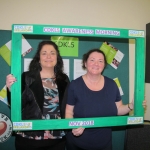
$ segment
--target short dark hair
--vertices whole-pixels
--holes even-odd
[[[96,52],[101,53],[104,57],[104,61],[105,65],[104,69],[105,68],[107,64],[106,57],[104,53],[104,52],[99,49],[92,49],[90,50],[86,53],[83,55],[82,64],[82,68],[85,69],[86,69],[85,64],[87,62],[87,58],[88,59],[90,54],[94,52]]]
[[[39,43],[36,54],[35,55],[29,66],[29,71],[33,71],[36,70],[41,71],[42,69],[39,62],[40,60],[40,54],[41,50],[44,45],[52,45],[56,51],[57,53],[57,63],[55,67],[54,68],[54,72],[56,77],[61,76],[59,75],[64,74],[63,71],[63,61],[61,55],[60,57],[60,53],[58,47],[54,42],[50,41],[43,41]]]

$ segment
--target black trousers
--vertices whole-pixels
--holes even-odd
[[[67,139],[66,146],[67,150],[93,150],[91,149],[83,149],[77,146],[68,138]],[[112,141],[110,141],[105,148],[101,149],[96,149],[99,150],[112,150]]]
[[[38,140],[24,138],[20,136],[17,135],[15,140],[15,144],[16,150],[65,150],[66,140],[66,138],[64,137],[61,139],[54,139]]]
[[[67,144],[66,148],[67,146],[67,150],[86,150],[88,149],[83,149],[78,147],[74,145],[69,145]],[[112,146],[108,145],[110,146],[107,146],[107,147],[103,149],[98,149],[101,150],[112,150]]]

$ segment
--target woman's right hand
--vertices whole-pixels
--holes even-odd
[[[10,92],[11,85],[15,82],[17,81],[15,77],[11,74],[10,74],[6,76],[6,85]]]
[[[72,129],[72,132],[74,136],[79,136],[83,134],[85,128],[81,127],[80,127],[76,129]]]

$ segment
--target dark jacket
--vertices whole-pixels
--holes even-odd
[[[38,71],[27,71],[29,72],[24,72],[22,75],[22,120],[29,120],[42,119],[43,108],[44,98],[44,91],[41,78],[40,76],[40,72]],[[62,78],[56,79],[56,83],[58,88],[59,96],[59,102],[60,112],[61,118],[65,118],[65,111],[67,96],[67,89],[70,82],[68,76],[64,74],[62,74]],[[42,134],[44,132],[42,131],[24,131],[26,135],[30,136],[34,136],[36,135],[38,136]],[[10,92],[8,92],[8,101],[10,98]]]
[[[23,120],[27,120],[42,119],[43,108],[44,98],[44,91],[41,78],[40,76],[40,72],[36,71],[27,71],[29,72],[24,72],[22,76],[22,114],[22,118]],[[60,114],[63,119],[65,116],[66,97],[67,93],[66,95],[65,92],[69,84],[69,80],[67,75],[63,74],[62,78],[61,79],[57,79],[56,77],[56,83],[58,88],[59,96],[59,100]]]

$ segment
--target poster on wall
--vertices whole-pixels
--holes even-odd
[[[62,56],[71,56],[78,57],[78,49],[79,39],[75,37],[58,36],[51,36],[51,40],[56,43],[59,48],[60,54]]]
[[[106,57],[107,63],[111,65],[113,68],[117,69],[122,60],[124,56],[124,54],[119,50],[109,43],[107,42],[105,42],[101,45],[100,50],[102,50],[103,51]]]
[[[11,66],[11,58],[10,60],[11,54],[11,40],[7,40],[9,41],[7,42],[3,45],[0,47],[0,57],[4,59],[3,60],[7,63],[5,65]],[[27,53],[31,52],[32,48],[28,41],[23,37],[22,38],[22,57],[24,57]],[[9,105],[7,99],[7,95],[6,84],[5,86],[4,84],[2,89],[0,89],[0,100],[6,104]]]

